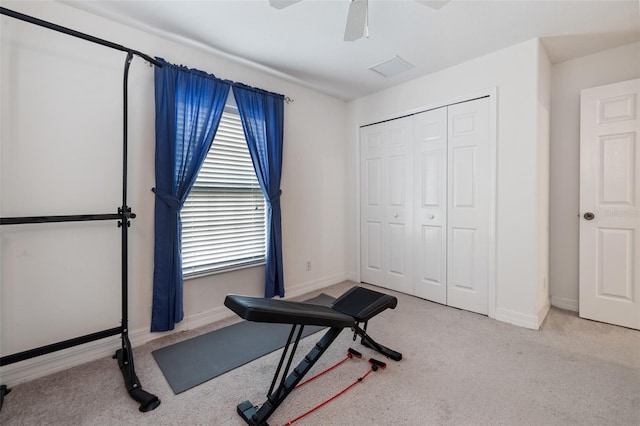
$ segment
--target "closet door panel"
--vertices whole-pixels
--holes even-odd
[[[451,233],[452,237],[450,243],[452,256],[451,257],[451,274],[449,278],[449,287],[459,290],[475,292],[474,285],[474,268],[473,266],[475,258],[475,245],[476,229],[452,228]]]
[[[389,173],[388,184],[388,194],[389,206],[392,208],[404,208],[406,196],[405,195],[406,181],[404,173],[406,167],[404,155],[394,155],[388,158]]]
[[[447,184],[447,109],[445,107],[414,115],[414,138],[413,155],[415,164],[414,179],[414,227],[412,233],[414,237],[414,282],[413,295],[440,303],[446,304],[446,254],[447,240],[446,233]]]
[[[409,267],[411,263],[411,249],[408,228],[411,222],[411,215],[412,197],[407,195],[412,193],[412,177],[411,150],[413,133],[412,128],[412,119],[406,117],[389,121],[381,124],[385,130],[386,139],[382,142],[385,150],[386,170],[384,181],[386,185],[386,221],[384,267],[386,273],[384,286],[402,292],[412,294],[412,272]]]
[[[361,128],[361,281],[408,293],[411,288],[411,262],[409,258],[411,251],[409,233],[410,209],[413,202],[408,194],[412,194],[410,151],[412,134],[411,129],[411,119],[404,118]]]
[[[448,237],[449,245],[447,253],[448,272],[447,305],[483,314],[488,314],[488,283],[490,196],[489,117],[489,98],[484,98],[454,105],[448,107],[448,151],[450,160],[448,170]]]
[[[402,250],[395,250],[391,249],[389,253],[389,273],[403,277],[406,275],[406,253]],[[405,228],[403,224],[395,223],[389,223],[389,245],[391,248],[396,247],[403,247],[406,241]]]
[[[374,284],[381,282],[383,278],[383,231],[384,227],[383,220],[384,211],[383,202],[384,191],[383,182],[384,157],[383,148],[383,132],[379,129],[370,129],[361,132],[362,154],[361,185],[361,280]]]
[[[421,252],[415,252],[422,256],[417,259],[417,277],[420,281],[437,287],[439,292],[444,292],[446,268],[443,268],[446,252],[442,249],[445,244],[446,232],[441,226],[431,226],[423,225],[421,228],[420,242]],[[447,300],[433,300],[444,304]],[[420,296],[427,298],[426,296]]]
[[[381,156],[376,158],[372,158],[366,159],[366,180],[367,184],[366,201],[366,207],[381,207],[382,201],[382,189],[381,185],[382,181],[382,160]]]
[[[476,150],[476,146],[452,148],[452,159],[451,163],[452,171],[452,206],[458,209],[462,209],[466,208],[475,209],[475,187],[474,182],[477,177],[475,168],[476,164],[475,160]]]
[[[419,178],[419,188],[421,192],[419,195],[421,209],[443,209],[442,199],[446,194],[443,193],[443,177],[446,176],[446,148],[440,147],[436,147],[429,150],[425,150],[420,153],[418,170]]]
[[[370,270],[373,274],[382,272],[382,246],[381,242],[382,238],[382,223],[371,220],[367,222],[366,227],[367,234],[365,239],[367,242],[366,247],[363,248],[365,255],[363,259],[367,270]]]

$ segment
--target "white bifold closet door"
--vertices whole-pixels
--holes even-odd
[[[414,289],[413,294],[419,297],[447,305],[447,191],[447,165],[448,151],[447,106],[418,114],[414,116],[414,197],[416,201],[414,209],[415,224],[414,253],[415,258],[413,263],[414,281]]]
[[[457,104],[449,107],[448,122],[448,180],[447,299],[447,305],[487,315],[488,313],[489,236],[490,228],[490,197],[491,167],[489,143],[489,98],[484,98],[473,101]]]
[[[424,112],[400,119],[361,128],[362,153],[361,232],[361,280],[444,304],[483,314],[488,314],[488,277],[490,217],[490,190],[489,99],[484,98]],[[391,150],[377,150],[371,147],[384,146],[385,135],[393,129],[411,137],[409,142],[403,142],[402,171],[395,175],[385,174],[385,169],[393,169],[392,163],[400,161]],[[381,188],[402,193],[402,211],[395,211],[391,205],[386,206],[388,222],[373,214],[375,207],[393,198],[400,200],[400,196],[389,193],[380,195],[372,188]],[[401,285],[397,284],[397,272],[385,267],[402,257],[403,271]],[[390,236],[397,217],[402,217],[402,239],[391,241]],[[399,257],[400,241],[403,255]]]
[[[411,294],[413,285],[411,281],[411,248],[412,180],[412,117],[406,117],[361,128],[361,237],[361,281]]]

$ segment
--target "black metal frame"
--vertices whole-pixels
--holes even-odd
[[[302,335],[304,325],[293,324],[288,339],[284,348],[270,387],[267,394],[267,400],[260,406],[255,406],[248,400],[237,405],[237,412],[249,426],[268,426],[267,420],[285,400],[334,341],[345,328],[337,327],[329,328],[323,336],[294,369],[290,369],[295,354]],[[376,342],[366,333],[366,328],[361,328],[357,323],[352,326],[354,334],[354,341],[356,336],[360,336],[362,344],[396,361],[402,360],[402,354]],[[293,339],[294,334],[296,335],[291,352],[288,357],[286,366],[281,375],[281,370]],[[274,389],[279,377],[280,381],[278,388]]]
[[[323,336],[293,370],[289,372],[304,326],[294,324],[292,328],[287,341],[267,395],[267,399],[260,407],[254,406],[250,401],[245,401],[237,405],[237,412],[244,420],[249,425],[256,426],[268,426],[267,420],[284,401],[338,336],[342,332],[343,328],[337,327],[329,328]],[[275,391],[273,390],[280,375],[281,368],[287,356],[296,327],[298,331],[287,361],[287,365],[281,376],[280,383]]]
[[[138,51],[83,33],[26,15],[5,8],[0,6],[0,14],[12,17],[20,20],[79,38],[114,49],[127,52],[124,69],[123,84],[123,152],[122,175],[122,204],[117,210],[117,214],[92,214],[57,216],[37,216],[0,218],[0,225],[36,224],[43,223],[108,220],[117,220],[117,226],[121,228],[122,248],[122,282],[121,289],[122,303],[121,307],[122,320],[120,326],[18,353],[6,356],[0,357],[0,366],[6,365],[115,335],[121,335],[122,348],[117,350],[113,358],[117,360],[123,375],[127,390],[132,398],[140,403],[139,411],[146,412],[155,409],[160,403],[158,397],[143,390],[139,380],[135,373],[132,349],[128,334],[128,229],[130,225],[130,220],[136,217],[127,203],[127,162],[128,128],[128,77],[130,65],[134,55],[138,56],[156,66],[162,67],[161,63],[150,57]],[[2,407],[4,396],[11,391],[4,385],[0,385],[0,410]]]

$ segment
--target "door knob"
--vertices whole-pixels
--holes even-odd
[[[432,214],[427,217],[430,219],[434,219],[435,217],[436,216]]]
[[[584,214],[584,219],[588,220],[592,220],[596,217],[595,216],[592,212],[588,212]]]

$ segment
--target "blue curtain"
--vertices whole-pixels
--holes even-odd
[[[280,198],[281,194],[280,185],[282,165],[283,137],[284,96],[249,87],[238,83],[234,83],[233,92],[242,122],[245,136],[259,183],[267,201],[267,244],[265,282],[265,297],[284,296],[284,287],[282,254],[281,215]]]
[[[181,232],[180,211],[194,182],[214,138],[230,88],[230,84],[204,72],[170,64],[160,58],[156,58],[163,63],[163,68],[155,67],[156,139],[156,187],[151,190],[156,194],[155,211],[155,229],[153,295],[151,331],[165,331],[174,329],[175,324],[183,319],[183,285],[181,251]]]

